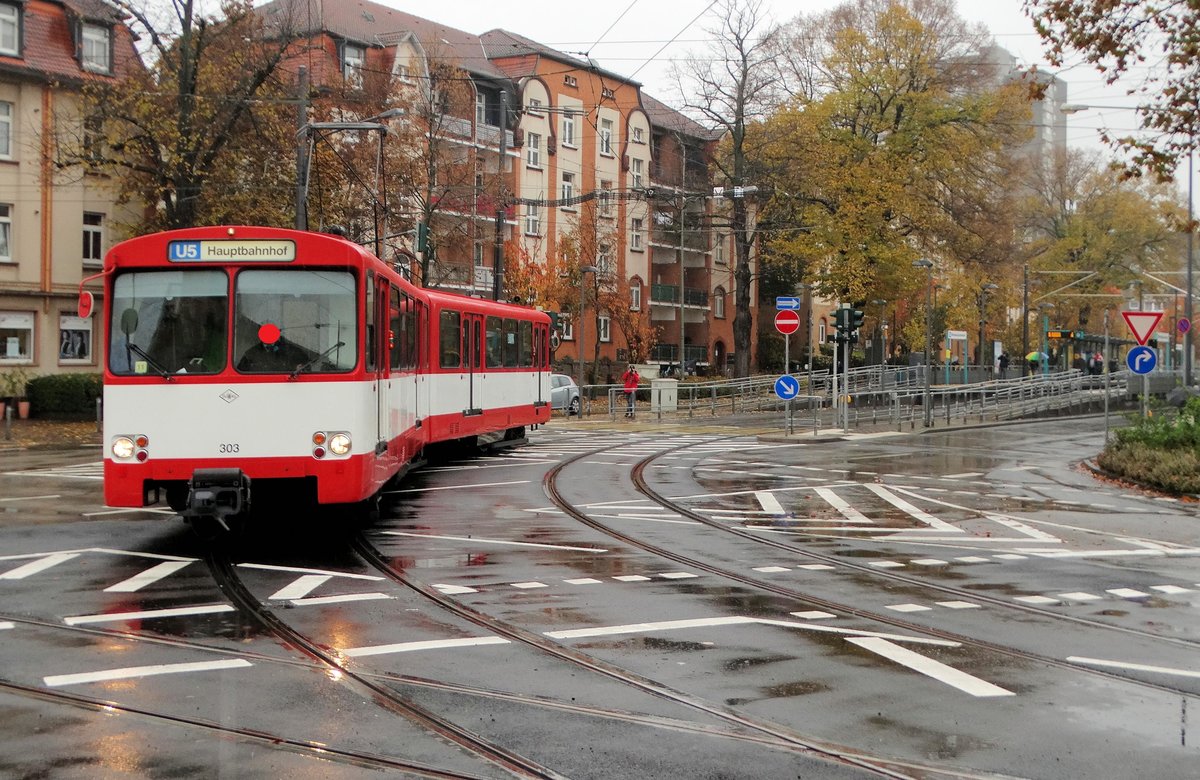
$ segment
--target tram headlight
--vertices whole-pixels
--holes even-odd
[[[111,452],[115,458],[123,460],[131,458],[133,456],[135,449],[134,441],[129,437],[125,436],[121,436],[114,439],[111,445]]]
[[[328,446],[331,453],[338,456],[343,456],[349,453],[351,449],[351,439],[348,433],[335,433],[329,439]]]

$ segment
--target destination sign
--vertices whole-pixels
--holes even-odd
[[[253,262],[288,262],[296,259],[296,251],[295,242],[291,240],[249,239],[245,240],[194,240],[172,241],[168,244],[168,261],[173,262],[226,262],[230,261]]]

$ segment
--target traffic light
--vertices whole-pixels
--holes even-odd
[[[429,229],[428,225],[423,222],[417,225],[417,252],[425,252],[428,247],[428,239]]]
[[[864,311],[855,309],[849,309],[849,316],[850,320],[849,327],[850,331],[856,331],[860,329],[863,324],[864,318]]]
[[[845,331],[848,329],[850,318],[850,309],[846,308],[840,308],[835,311],[835,325],[838,331]]]

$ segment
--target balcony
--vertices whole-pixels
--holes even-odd
[[[442,128],[447,136],[465,141],[472,141],[475,145],[488,149],[498,149],[500,140],[500,128],[492,125],[480,124],[473,127],[471,121],[460,117],[447,116],[442,118],[441,123]],[[513,135],[511,131],[504,130],[506,149],[513,149]]]
[[[664,344],[657,345],[652,351],[650,362],[673,363],[678,363],[678,344]],[[688,363],[708,363],[708,350],[706,346],[692,345],[685,345],[685,358]]]
[[[679,287],[674,285],[660,284],[652,284],[651,289],[651,300],[652,304],[673,305],[679,305]],[[692,288],[684,288],[684,306],[708,307],[708,292],[702,289]]]

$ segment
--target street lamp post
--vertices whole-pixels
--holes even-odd
[[[998,289],[998,285],[991,283],[987,283],[981,288],[980,295],[979,351],[979,357],[981,366],[986,374],[991,365],[988,356],[985,342],[986,338],[986,328],[987,316],[986,309],[987,299],[990,292]]]
[[[930,260],[922,258],[912,262],[914,267],[925,269],[927,274],[926,296],[925,359],[923,404],[924,412],[924,424],[926,428],[931,427],[932,423],[931,394],[931,378],[932,366],[931,362],[932,342],[932,301],[933,285],[932,272],[933,264]]]
[[[579,313],[577,327],[577,343],[579,355],[579,363],[577,384],[582,388],[584,384],[585,364],[584,335],[585,311],[586,274],[590,272],[594,274],[599,271],[598,267],[590,265],[580,267],[580,288]]]

